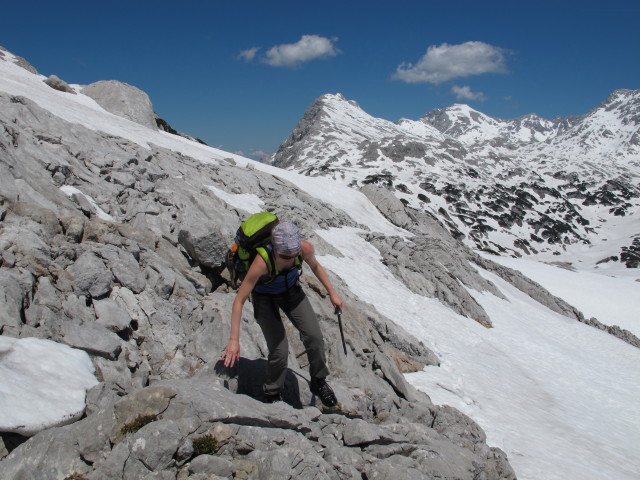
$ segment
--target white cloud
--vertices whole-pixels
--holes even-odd
[[[295,67],[301,63],[320,58],[325,58],[335,56],[341,53],[333,44],[338,39],[330,39],[316,35],[303,35],[297,43],[278,45],[273,47],[267,51],[263,62],[273,66],[282,66]]]
[[[486,96],[481,92],[473,92],[469,86],[465,86],[461,87],[454,85],[451,90],[454,95],[455,93],[457,101],[467,101],[471,100],[484,101],[486,100]]]
[[[487,73],[506,73],[505,55],[506,50],[483,42],[472,41],[457,45],[443,44],[439,46],[429,46],[426,53],[415,65],[406,62],[399,65],[393,78],[409,83],[427,83],[438,84],[454,78],[465,77]]]
[[[243,59],[247,62],[248,62],[252,61],[255,57],[260,48],[261,47],[253,47],[251,48],[243,51],[239,54],[238,58]]]
[[[261,150],[254,150],[249,154],[253,157],[261,158],[270,155],[266,152]]]

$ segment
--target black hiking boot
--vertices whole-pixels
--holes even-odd
[[[312,379],[310,383],[310,389],[313,394],[319,397],[322,403],[327,407],[334,407],[338,403],[335,395],[332,389],[328,384],[325,379]]]
[[[272,394],[264,393],[263,396],[263,400],[262,398],[263,403],[267,403],[269,404],[277,402],[282,401],[282,396],[280,392],[277,392]]]

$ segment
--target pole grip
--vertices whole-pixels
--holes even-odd
[[[345,339],[343,329],[341,317],[342,312],[340,308],[336,306],[335,309],[335,314],[337,315],[339,328],[344,352],[345,356],[347,356],[347,351]]]

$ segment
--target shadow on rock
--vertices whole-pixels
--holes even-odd
[[[252,359],[241,358],[234,367],[230,368],[225,367],[223,361],[219,360],[215,365],[214,370],[216,375],[222,380],[224,387],[238,394],[244,394],[261,401],[263,397],[263,391],[262,387],[264,383],[266,374],[267,362],[265,359]],[[283,401],[294,407],[299,409],[303,407],[300,391],[300,380],[308,382],[302,375],[288,368],[284,388],[282,393]]]

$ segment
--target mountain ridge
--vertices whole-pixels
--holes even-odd
[[[532,113],[509,121],[493,118],[465,105],[457,104],[445,109],[437,109],[417,120],[402,119],[396,123],[373,117],[340,94],[325,94],[313,102],[291,134],[267,163],[308,175],[328,176],[357,188],[375,182],[391,189],[408,206],[433,213],[469,246],[511,255],[535,254],[558,255],[575,244],[588,245],[603,244],[610,224],[618,231],[614,217],[637,217],[640,204],[640,90],[615,90],[585,115],[547,120]],[[624,260],[628,267],[638,266],[640,254],[633,246],[638,236],[632,233],[606,257],[621,260],[623,251],[633,251],[633,258]]]

